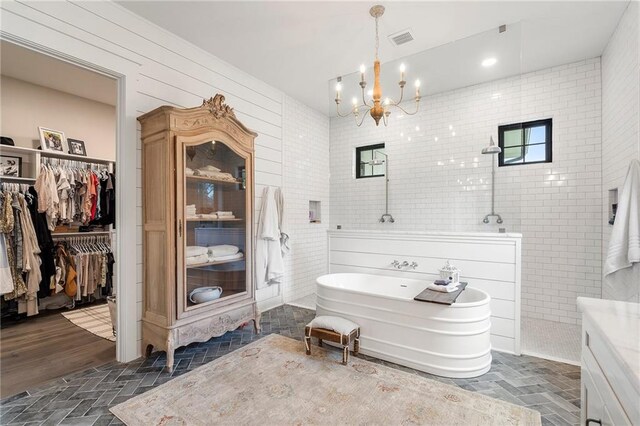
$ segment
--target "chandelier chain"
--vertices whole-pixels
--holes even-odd
[[[375,20],[376,33],[375,46],[375,60],[378,60],[379,41],[378,22],[378,17],[376,17]]]

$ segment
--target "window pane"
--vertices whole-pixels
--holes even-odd
[[[531,145],[526,147],[525,158],[526,162],[531,162],[546,161],[546,144],[540,144],[538,145]]]
[[[364,150],[360,152],[360,158],[361,162],[365,163],[369,162],[372,158],[372,151],[370,150]]]
[[[385,167],[384,163],[382,164],[373,166],[373,175],[384,175]]]
[[[529,128],[525,130],[525,144],[531,144],[546,143],[546,126],[542,126],[538,126]]]
[[[511,148],[505,148],[504,153],[504,164],[510,164],[521,163],[523,162],[522,147],[515,147]]]
[[[513,130],[509,130],[504,132],[504,145],[505,147],[522,145],[522,129],[515,129]]]

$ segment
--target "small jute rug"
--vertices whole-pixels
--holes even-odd
[[[538,412],[432,380],[353,357],[347,366],[341,365],[341,352],[312,347],[312,356],[305,355],[303,342],[272,334],[129,400],[111,408],[111,412],[128,425],[210,425],[214,424],[243,425],[468,425],[541,425],[540,416]]]
[[[93,334],[111,341],[116,341],[113,331],[111,319],[108,304],[99,304],[101,305],[89,306],[84,308],[68,311],[62,313],[63,316],[75,325],[84,329],[92,333]]]

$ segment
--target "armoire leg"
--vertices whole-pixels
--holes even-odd
[[[153,345],[151,344],[147,344],[145,348],[145,350],[144,354],[145,358],[148,358],[151,354],[153,350]]]
[[[167,359],[166,366],[170,374],[173,370],[174,358],[174,349],[173,344],[171,340],[167,340],[167,348],[166,353]]]
[[[254,321],[254,330],[256,334],[260,334],[261,333],[261,329],[260,322],[261,314],[258,312],[255,317],[253,321]]]

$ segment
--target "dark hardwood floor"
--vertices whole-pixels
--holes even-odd
[[[61,377],[115,360],[115,343],[99,337],[73,324],[58,313],[51,312],[27,319],[19,323],[8,325],[4,324],[0,332],[0,397],[4,398],[32,388],[53,379]]]

